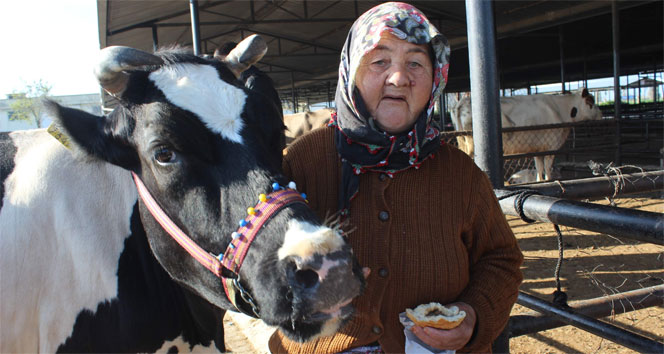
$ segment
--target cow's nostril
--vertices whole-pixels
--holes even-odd
[[[318,278],[319,280],[318,273],[312,270],[309,269],[305,270],[297,270],[295,273],[295,278],[296,282],[306,288],[310,288],[318,284]]]

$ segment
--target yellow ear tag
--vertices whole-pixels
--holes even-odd
[[[68,149],[70,149],[71,148],[70,141],[69,137],[60,131],[55,125],[55,124],[51,123],[47,129],[47,132],[51,135],[57,140],[64,146]]]

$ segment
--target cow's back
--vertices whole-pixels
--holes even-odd
[[[537,95],[529,95],[505,97],[500,97],[501,115],[502,128],[555,124],[571,121],[561,114],[561,110],[566,110],[568,105],[565,101],[565,96],[559,95],[535,94]]]
[[[3,162],[3,166],[11,166],[11,171],[4,180],[4,195],[0,218],[0,322],[0,352],[29,352],[40,351],[53,352],[69,335],[81,309],[95,310],[99,303],[112,298],[117,294],[117,269],[119,256],[123,249],[124,239],[130,234],[129,223],[136,196],[128,172],[108,164],[76,160],[70,152],[44,130],[10,132],[3,144],[3,151],[14,149],[13,163]]]
[[[303,135],[317,128],[326,126],[331,119],[331,115],[334,111],[333,109],[323,108],[323,109],[292,114],[288,115],[284,115],[284,124],[286,127],[286,144],[289,144],[298,137]]]

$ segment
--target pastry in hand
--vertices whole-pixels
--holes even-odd
[[[432,303],[419,305],[414,309],[406,309],[406,316],[410,319],[417,325],[421,327],[432,327],[440,329],[451,329],[457,327],[464,319],[466,315],[465,311],[460,311],[458,307],[454,306],[447,307],[435,302],[430,302]]]

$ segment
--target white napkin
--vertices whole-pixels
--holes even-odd
[[[456,352],[453,350],[441,350],[433,348],[428,345],[420,340],[416,335],[412,333],[410,329],[414,324],[406,315],[405,312],[399,313],[399,319],[401,323],[404,327],[404,333],[406,338],[405,349],[405,354],[422,354],[426,353],[443,354],[453,354]]]

